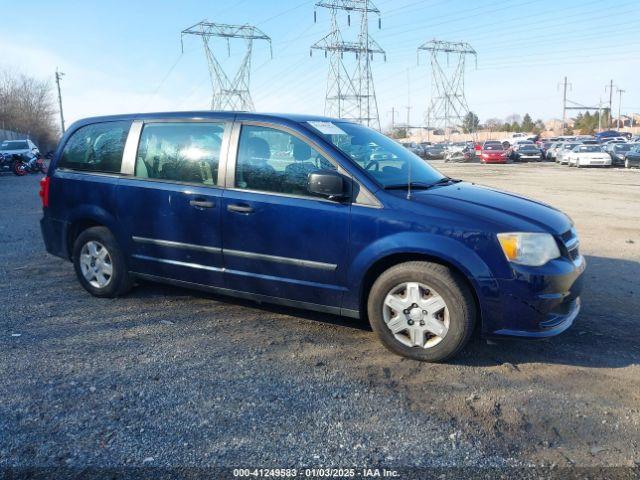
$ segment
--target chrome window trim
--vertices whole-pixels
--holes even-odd
[[[72,169],[65,167],[56,167],[53,174],[54,178],[59,172],[64,174],[85,175],[99,176],[113,178],[121,178],[123,174],[119,173],[112,173],[95,171],[83,170],[78,170]]]
[[[201,251],[209,253],[222,253],[222,248],[179,242],[175,241],[156,239],[144,237],[134,236],[132,238],[134,242],[144,244],[149,244],[161,246],[168,247],[198,251]]]
[[[235,186],[235,178],[238,150],[242,126],[256,126],[274,129],[287,133],[297,138],[305,143],[322,155],[334,166],[338,172],[348,177],[358,188],[358,194],[356,198],[351,199],[351,204],[382,208],[382,205],[376,197],[365,187],[353,177],[353,175],[341,166],[332,153],[312,139],[287,126],[280,124],[262,121],[244,120],[239,120],[234,122],[233,131],[231,136],[224,185],[227,190],[233,190],[263,194],[299,198],[303,199],[327,201],[333,203],[337,202],[316,197],[258,190],[254,190],[239,188]],[[372,203],[368,203],[357,199],[364,197]]]
[[[223,249],[223,255],[227,255],[256,260],[261,260],[284,264],[292,265],[323,270],[333,271],[337,269],[337,264],[331,264],[322,262],[286,257],[235,250]]]
[[[226,118],[214,118],[197,117],[193,118],[150,118],[142,120],[134,120],[125,144],[121,174],[126,175],[132,179],[143,181],[159,181],[163,183],[181,184],[212,188],[220,188],[224,186],[224,177],[226,169],[231,131],[234,123],[232,119]],[[135,168],[140,140],[144,127],[149,124],[156,124],[158,123],[174,123],[178,124],[182,123],[186,124],[191,123],[205,123],[218,124],[222,125],[224,130],[221,141],[218,168],[218,175],[215,184],[209,185],[193,182],[185,182],[165,179],[149,178],[139,177],[135,176]]]

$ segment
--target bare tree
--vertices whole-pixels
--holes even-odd
[[[44,150],[53,148],[57,143],[59,136],[59,128],[56,123],[56,108],[53,93],[52,84],[47,81],[40,80],[24,75],[3,71],[0,75],[0,124],[4,129],[16,131],[27,135]]]

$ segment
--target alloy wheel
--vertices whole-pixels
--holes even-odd
[[[80,255],[80,267],[85,280],[92,286],[96,288],[104,288],[111,282],[113,275],[113,265],[111,257],[106,247],[98,241],[92,240],[83,245]]]

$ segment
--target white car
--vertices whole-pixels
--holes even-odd
[[[603,150],[599,145],[583,144],[575,147],[566,155],[569,166],[583,167],[590,166],[600,166],[607,167],[611,166],[611,156]]]
[[[566,142],[561,144],[561,146],[556,150],[555,159],[556,163],[562,164],[568,164],[568,157],[572,150],[581,144],[577,142]]]

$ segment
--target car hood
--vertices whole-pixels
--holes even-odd
[[[416,203],[453,211],[471,217],[479,217],[494,224],[497,231],[537,231],[551,233],[557,235],[563,234],[571,228],[572,224],[568,216],[560,211],[546,204],[513,194],[465,182],[425,190],[414,190],[410,201]]]

